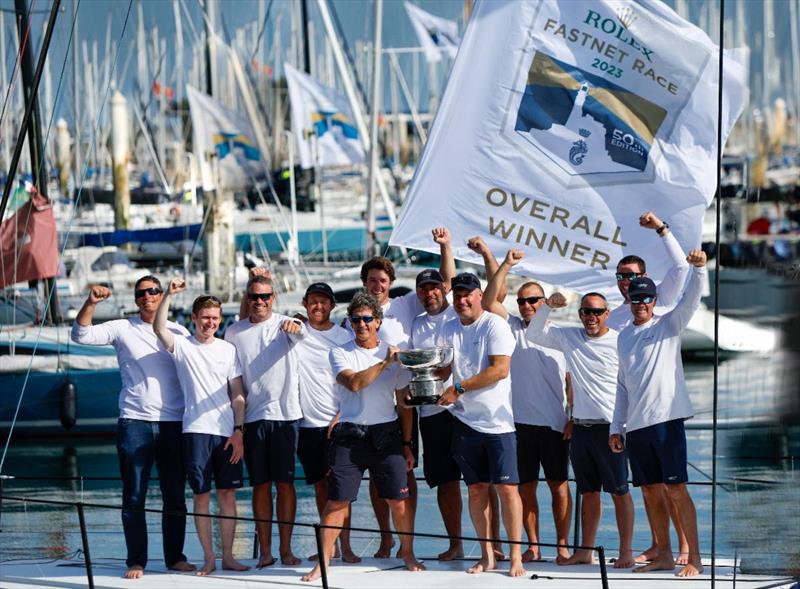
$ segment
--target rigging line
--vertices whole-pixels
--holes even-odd
[[[725,25],[725,0],[720,0],[719,27],[718,73],[717,136],[716,199],[715,257],[714,330],[713,406],[712,424],[712,478],[711,501],[711,587],[714,589],[716,581],[716,520],[717,498],[717,452],[718,438],[717,434],[718,416],[719,357],[719,315],[720,293],[720,274],[721,268],[719,255],[721,235],[721,182],[722,152],[723,148],[722,139],[723,79]]]
[[[36,0],[32,0],[27,16],[28,18],[28,26],[25,32],[25,36],[20,43],[18,49],[17,58],[14,63],[14,69],[12,72],[12,79],[7,89],[3,104],[2,111],[0,111],[0,140],[2,135],[3,124],[7,110],[7,106],[12,92],[16,87],[21,67],[22,56],[29,38],[31,27],[30,15]],[[14,14],[16,20],[17,13],[15,9]]]
[[[13,432],[21,407],[22,402],[31,373],[33,361],[40,341],[45,320],[44,314],[38,326],[37,335],[31,355],[27,371],[25,375],[13,419],[10,426],[0,461],[0,475],[2,473]],[[76,212],[82,194],[84,181],[89,168],[88,159],[81,174],[81,182],[67,227],[61,254],[62,256],[68,242]],[[115,72],[119,54],[121,42],[126,32],[132,7],[133,0],[129,0],[129,3],[111,70]],[[96,143],[101,118],[106,106],[111,85],[109,80],[101,108],[100,115],[95,122],[92,139]],[[56,13],[61,0],[54,0],[54,10],[51,14],[51,18]],[[48,294],[48,306],[53,293],[53,288]],[[44,46],[45,51],[49,47],[49,37],[45,36],[48,41]],[[52,27],[48,27],[48,33],[52,32]],[[42,76],[37,67],[37,75]]]
[[[251,62],[255,59],[259,49],[264,34],[266,29],[266,26],[269,20],[273,4],[273,0],[269,0],[269,3],[266,10],[265,17],[262,23],[261,22],[261,27],[257,37],[254,49],[250,59]]]

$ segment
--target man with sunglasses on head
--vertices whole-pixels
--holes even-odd
[[[530,544],[529,548],[523,553],[523,563],[541,559],[539,545],[539,511],[536,493],[541,465],[551,496],[557,544],[568,545],[572,504],[568,483],[569,457],[569,440],[573,428],[567,414],[566,381],[566,360],[561,352],[530,342],[526,336],[526,330],[532,319],[543,305],[546,298],[542,286],[535,282],[526,282],[518,290],[516,298],[520,317],[509,315],[503,303],[506,278],[511,268],[524,258],[521,250],[511,249],[491,278],[484,294],[483,307],[508,321],[517,342],[511,361],[512,406],[517,440],[517,456],[520,479],[519,489],[523,508],[523,522]],[[558,548],[556,563],[569,559],[568,548]]]
[[[153,322],[162,297],[161,282],[154,276],[148,275],[137,279],[134,289],[135,302],[140,312],[133,317],[109,321],[99,325],[91,325],[96,305],[110,297],[111,290],[103,286],[93,286],[72,327],[72,340],[83,345],[111,345],[116,349],[122,384],[119,399],[120,415],[117,428],[117,449],[123,486],[122,501],[122,521],[127,550],[125,579],[137,579],[143,576],[148,557],[148,537],[144,510],[152,465],[156,464],[162,498],[162,537],[165,563],[168,569],[183,572],[196,570],[183,553],[186,522],[185,484],[186,480],[181,449],[181,425],[184,409],[184,402],[174,363],[158,340],[153,330]],[[188,330],[170,321],[166,327],[177,336],[188,336]]]
[[[565,307],[567,303],[562,293],[554,293],[536,313],[528,326],[527,336],[532,342],[559,350],[565,355],[573,389],[573,429],[570,444],[570,455],[578,493],[582,499],[582,546],[594,546],[602,510],[601,490],[611,495],[614,504],[620,542],[619,555],[614,564],[615,568],[631,568],[635,563],[632,551],[634,508],[628,485],[628,462],[626,454],[612,452],[603,441],[609,434],[617,393],[618,356],[617,351],[617,333],[606,325],[609,314],[605,297],[599,293],[591,292],[583,295],[578,314],[584,327],[560,327],[548,321],[551,309]],[[567,559],[559,563],[563,565],[591,564],[595,561],[593,550],[578,549]]]
[[[682,291],[690,269],[680,245],[667,224],[663,222],[652,212],[648,211],[641,215],[639,220],[640,226],[656,232],[671,261],[671,266],[664,278],[657,286],[657,304],[664,312],[675,305]],[[616,277],[618,288],[625,302],[611,311],[607,323],[610,328],[620,332],[632,322],[628,291],[631,280],[647,276],[645,260],[636,255],[627,255],[619,261],[616,271]],[[688,542],[680,524],[680,518],[677,512],[677,506],[669,499],[670,514],[679,542],[678,564],[685,565],[688,561]],[[657,539],[653,536],[651,546],[635,558],[637,562],[650,561],[658,552]],[[646,506],[648,500],[644,498]],[[665,497],[668,497],[664,488]]]
[[[699,306],[706,273],[706,253],[693,249],[686,258],[692,267],[686,291],[672,311],[660,316],[654,314],[657,298],[657,288],[651,279],[643,277],[632,280],[628,291],[633,322],[620,333],[618,345],[620,360],[615,412],[608,446],[616,453],[629,452],[634,486],[641,486],[646,502],[648,517],[658,550],[649,564],[640,567],[635,571],[670,570],[675,566],[670,544],[668,503],[664,495],[664,484],[671,501],[676,504],[680,521],[688,542],[688,561],[677,574],[682,577],[695,576],[703,571],[698,540],[696,510],[687,488],[687,454],[684,421],[694,415],[686,386],[681,357],[681,335]]]
[[[225,340],[234,345],[242,369],[247,401],[244,430],[245,462],[253,489],[253,512],[256,519],[273,520],[272,483],[277,487],[276,509],[278,521],[293,522],[296,514],[295,461],[302,412],[300,407],[297,357],[294,351],[295,343],[306,333],[302,323],[286,316],[273,312],[276,296],[272,280],[261,273],[251,271],[245,294],[248,300],[249,316],[229,326],[225,332]],[[260,554],[257,568],[273,565],[276,561],[272,554],[272,524],[263,521],[256,524]],[[279,555],[283,565],[295,565],[301,563],[291,549],[292,524],[279,524]]]
[[[399,403],[408,391],[409,374],[397,363],[397,348],[379,339],[383,311],[377,300],[367,293],[358,292],[346,310],[354,332],[354,340],[331,350],[330,361],[339,386],[340,420],[333,430],[328,498],[322,518],[323,525],[332,527],[323,529],[323,553],[327,565],[330,561],[336,540],[352,502],[356,500],[364,471],[370,469],[370,479],[375,481],[379,497],[387,502],[400,536],[399,555],[408,571],[421,571],[426,567],[415,559],[413,547],[413,521],[413,511],[410,506],[407,472],[413,468],[414,458],[408,440],[411,433],[411,412]],[[302,581],[314,581],[321,576],[320,562],[303,577]]]

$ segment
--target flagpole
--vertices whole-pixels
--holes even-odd
[[[383,0],[375,0],[374,28],[374,50],[372,84],[372,107],[370,133],[370,160],[368,176],[367,227],[367,246],[369,256],[378,254],[374,205],[375,193],[375,179],[379,172],[379,146],[377,138],[378,132],[378,118],[380,111],[380,105],[382,101],[381,90],[381,76],[382,54],[381,50],[382,38],[382,22]]]

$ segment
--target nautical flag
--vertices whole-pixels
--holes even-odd
[[[424,50],[428,62],[440,62],[443,53],[452,59],[456,56],[460,40],[458,36],[458,27],[455,21],[450,20],[435,16],[406,1],[404,4],[420,44]]]
[[[314,166],[314,156],[309,135],[312,130],[316,136],[318,165],[323,166],[334,166],[358,164],[365,161],[363,148],[346,98],[332,89],[321,85],[308,75],[285,63],[284,66],[291,105],[292,126],[299,148],[300,163],[303,168],[310,168]]]
[[[50,202],[33,188],[28,201],[0,225],[0,289],[12,284],[38,279],[55,277],[59,269],[58,243],[56,226]]]
[[[716,190],[718,48],[702,31],[656,0],[522,0],[514,2],[478,2],[456,59],[430,137],[389,243],[431,251],[430,228],[435,224],[451,228],[457,258],[480,261],[464,244],[470,236],[482,235],[497,257],[513,246],[527,253],[518,272],[584,292],[596,290],[619,300],[613,273],[619,258],[634,253],[646,259],[648,274],[658,280],[668,271],[669,259],[655,232],[638,227],[639,215],[651,209],[669,225],[685,251],[700,245],[703,218]],[[723,78],[722,133],[723,143],[742,109],[746,94],[744,69],[732,54],[725,54]]]
[[[241,189],[255,184],[255,179],[263,175],[265,171],[265,164],[256,143],[252,127],[245,117],[229,109],[211,97],[187,84],[187,96],[190,108],[193,131],[193,147],[195,156],[200,163],[203,190],[213,190],[217,185],[215,169],[218,164],[220,186],[229,189]]]

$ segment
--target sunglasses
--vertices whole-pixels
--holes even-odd
[[[140,298],[146,295],[154,296],[163,293],[162,289],[158,287],[149,287],[151,288],[139,289],[135,290],[134,293],[136,299]]]
[[[274,293],[270,292],[271,293],[248,293],[248,297],[250,301],[255,302],[259,300],[266,302],[270,300]]]
[[[367,315],[365,316],[350,316],[350,320],[351,324],[356,325],[363,321],[366,325],[370,323],[376,318],[372,316]]]
[[[608,310],[605,308],[594,308],[582,307],[578,310],[580,315],[585,316],[593,315],[597,317],[602,316]]]
[[[653,302],[655,297],[651,296],[642,296],[644,297],[639,297],[631,298],[630,301],[631,304],[649,304]]]
[[[617,272],[615,275],[617,281],[623,281],[627,280],[629,281],[633,279],[633,278],[642,277],[645,273],[625,272]]]
[[[518,297],[516,300],[518,305],[522,305],[527,302],[529,305],[533,305],[546,298],[543,296],[531,296],[529,297]]]

